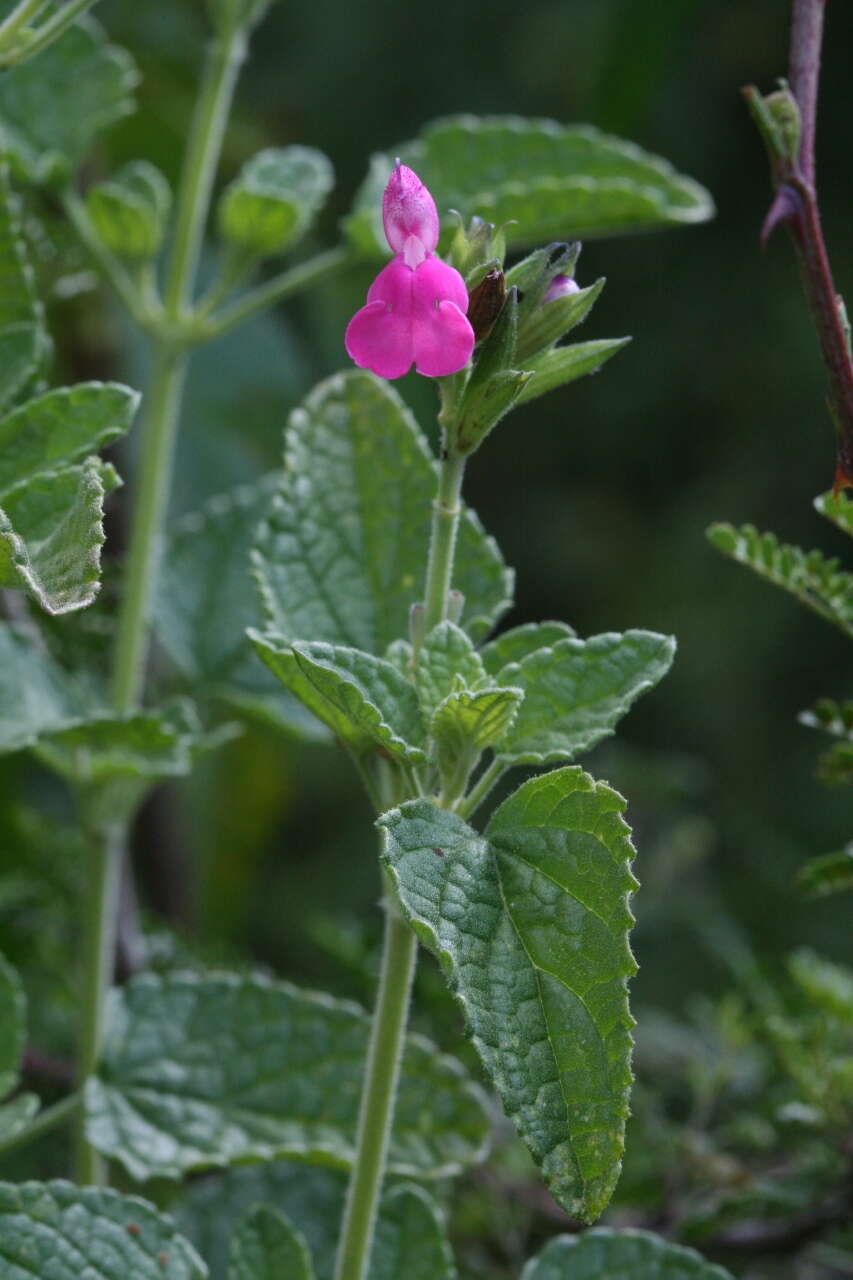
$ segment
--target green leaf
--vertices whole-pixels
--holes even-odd
[[[497,117],[458,116],[441,119],[428,126],[417,141],[406,142],[374,158],[346,225],[350,240],[366,253],[387,252],[381,224],[381,196],[396,155],[402,156],[432,191],[442,218],[453,208],[466,220],[475,214],[504,227],[508,241],[517,247],[552,240],[623,234],[703,221],[714,214],[710,196],[698,183],[677,174],[667,162],[629,143],[586,126],[565,127],[548,120]]]
[[[155,166],[144,160],[135,160],[125,165],[109,179],[91,186],[85,196],[90,217],[100,238],[112,251],[128,258],[145,260],[157,254],[165,236],[171,203],[171,190],[165,177]]]
[[[90,713],[87,719],[44,735],[36,745],[37,754],[57,773],[75,782],[102,784],[112,779],[123,778],[155,780],[188,774],[192,766],[194,753],[202,736],[200,726],[186,704],[179,703],[172,708],[121,714],[104,711]]]
[[[472,1040],[507,1110],[541,1168],[552,1194],[567,1211],[586,1220],[596,1217],[606,1205],[618,1178],[630,1086],[631,1019],[625,985],[636,968],[628,943],[632,848],[622,814],[624,799],[577,768],[565,768],[528,781],[495,812],[483,838],[457,816],[424,800],[412,801],[379,819],[385,834],[384,859],[398,891],[403,910],[420,937],[436,954],[465,1013]]]
[[[261,1205],[254,1209],[240,1224],[232,1237],[228,1280],[314,1280],[314,1273],[308,1248],[303,1237],[282,1214],[267,1206]]]
[[[119,437],[129,429],[139,402],[138,393],[121,384],[92,382],[48,391],[7,414],[0,422],[0,496],[35,477],[77,461]]]
[[[538,1256],[525,1265],[521,1280],[733,1280],[729,1272],[706,1261],[695,1251],[672,1243],[650,1232],[626,1229],[619,1231],[602,1228],[591,1230],[577,1236],[559,1236],[549,1242]]]
[[[70,177],[86,154],[96,134],[134,110],[132,94],[138,77],[129,53],[107,42],[99,25],[90,19],[82,19],[70,26],[63,36],[31,61],[16,66],[0,75],[0,137],[14,169],[34,183],[55,183]]]
[[[449,621],[442,621],[427,635],[422,646],[415,671],[415,683],[425,726],[429,725],[436,707],[452,692],[460,688],[476,690],[488,682],[484,666],[469,637],[460,627]]]
[[[334,173],[330,162],[324,154],[312,148],[294,146],[286,148],[267,148],[248,160],[237,178],[224,192],[218,208],[219,229],[223,239],[251,255],[262,257],[283,253],[308,229],[322,207],[334,183]]]
[[[254,557],[255,572],[270,627],[287,639],[319,640],[381,654],[391,642],[408,634],[410,605],[422,599],[432,503],[436,492],[436,465],[411,414],[389,384],[361,371],[350,371],[321,383],[292,415],[286,438],[286,464],[283,490],[260,529]],[[476,639],[482,638],[508,606],[512,579],[493,540],[485,535],[473,512],[466,510],[461,518],[453,586],[465,595],[464,628]]]
[[[822,896],[832,893],[853,889],[853,845],[847,845],[844,849],[811,858],[800,868],[797,877],[798,884],[811,896]]]
[[[4,1280],[79,1280],[91,1276],[101,1280],[186,1280],[206,1280],[208,1270],[191,1245],[176,1232],[170,1221],[139,1197],[122,1195],[110,1190],[76,1186],[64,1181],[18,1183],[0,1183],[0,1269]]]
[[[97,595],[100,585],[101,551],[105,538],[103,524],[104,498],[119,482],[113,467],[92,456],[84,464],[40,474],[9,494],[0,510],[0,586],[18,588],[28,592],[47,613],[62,614],[88,606]]]
[[[283,731],[323,739],[327,733],[257,658],[246,638],[247,627],[260,621],[259,599],[249,572],[249,554],[259,522],[281,484],[277,472],[212,498],[203,508],[182,518],[167,532],[153,610],[156,635],[196,696],[203,695],[221,700],[245,714],[262,719]]]
[[[359,756],[383,748],[396,758],[411,763],[420,763],[426,758],[422,747],[423,733],[417,698],[413,688],[393,664],[358,650],[321,643],[296,643],[289,645],[279,637],[250,630],[249,635],[258,653],[281,683]]]
[[[49,344],[44,327],[44,310],[35,293],[33,275],[28,261],[22,229],[19,203],[10,189],[6,164],[0,156],[0,412],[12,403],[40,371],[47,356]]]
[[[0,1098],[5,1097],[17,1084],[19,1077],[19,1066],[25,1043],[26,1031],[26,999],[23,986],[16,970],[0,953]]]
[[[844,491],[834,494],[830,491],[815,498],[814,503],[815,509],[848,535],[853,536],[853,502]]]
[[[0,1143],[4,1144],[12,1139],[19,1133],[27,1129],[40,1110],[40,1099],[35,1094],[27,1093],[22,1093],[0,1106]]]
[[[630,342],[630,337],[615,339],[603,339],[553,348],[540,355],[525,360],[526,370],[534,375],[525,383],[519,395],[517,403],[522,404],[586,375],[597,372],[604,363]]]
[[[457,1274],[443,1224],[433,1201],[420,1186],[401,1185],[386,1193],[382,1201],[368,1269],[368,1280],[455,1280]]]
[[[788,966],[793,978],[812,1003],[832,1016],[853,1025],[853,970],[847,967],[824,958],[808,948],[800,948],[789,957]]]
[[[819,551],[805,552],[798,547],[780,543],[773,533],[761,534],[754,526],[747,524],[737,528],[729,524],[719,523],[708,528],[707,536],[715,547],[767,580],[789,592],[823,618],[837,626],[848,636],[853,637],[853,576],[839,569],[837,558],[825,559]]]
[[[525,696],[514,724],[500,746],[499,755],[507,764],[545,764],[572,758],[609,736],[635,700],[662,679],[671,665],[675,650],[675,639],[639,629],[622,633],[605,633],[585,641],[568,637],[501,668],[494,677],[502,685],[521,686]]]
[[[575,637],[575,631],[565,623],[553,621],[540,623],[531,623],[513,628],[499,635],[481,648],[480,656],[488,673],[494,677],[508,664],[522,661],[526,657],[539,650],[552,646],[561,640]]]
[[[118,1160],[133,1178],[178,1177],[192,1170],[285,1156],[344,1169],[352,1165],[358,1105],[370,1020],[358,1007],[256,977],[172,973],[165,977],[143,974],[114,995],[102,1065],[86,1091],[87,1129],[91,1142],[104,1154]],[[408,1038],[388,1168],[406,1176],[445,1177],[482,1158],[489,1122],[478,1090],[466,1078],[460,1066],[420,1037]]]
[[[0,622],[0,752],[12,752],[31,745],[43,734],[67,727],[83,718],[85,703],[81,691],[49,656],[35,647],[30,634]]]
[[[227,1280],[231,1236],[245,1214],[260,1204],[275,1205],[292,1221],[297,1223],[308,1244],[318,1280],[332,1280],[337,1242],[346,1188],[346,1174],[341,1171],[289,1161],[274,1161],[269,1163],[238,1166],[191,1181],[185,1185],[176,1212],[178,1227],[193,1243],[208,1263],[212,1280]]]
[[[450,694],[436,709],[429,729],[437,747],[439,769],[447,785],[460,761],[466,778],[481,752],[502,742],[515,720],[524,695],[523,689],[512,687],[505,688],[495,687],[474,692],[465,690]]]

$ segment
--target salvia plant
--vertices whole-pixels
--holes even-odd
[[[52,1130],[72,1132],[75,1179],[0,1183],[0,1278],[135,1280],[325,1280],[448,1280],[457,1274],[444,1222],[454,1179],[485,1158],[500,1107],[510,1117],[558,1205],[584,1225],[601,1216],[618,1180],[631,1085],[630,944],[633,847],[623,797],[576,764],[670,668],[674,640],[642,629],[581,638],[563,621],[506,627],[514,576],[461,493],[467,463],[511,410],[602,367],[626,339],[564,340],[589,314],[605,282],[575,282],[581,239],[701,222],[712,213],[707,193],[659,159],[593,129],[515,118],[445,118],[373,160],[336,246],[258,276],[263,263],[289,254],[310,230],[334,183],[331,162],[310,147],[266,148],[220,185],[219,158],[233,95],[264,0],[208,0],[209,40],[177,190],[143,157],[94,182],[80,171],[97,134],[131,110],[136,69],[76,0],[0,4],[0,464],[0,747],[30,752],[73,798],[77,820],[57,837],[49,815],[30,815],[17,834],[39,854],[57,846],[80,866],[75,1077],[50,1101],[20,1087],[28,1015],[19,975],[0,964],[0,1152],[26,1166],[28,1144]],[[120,917],[134,910],[127,851],[130,826],[145,797],[258,717],[281,734],[322,737],[356,769],[376,818],[385,932],[374,1011],[240,968],[148,966],[116,952]],[[372,261],[379,271],[341,339],[341,372],[318,385],[289,418],[283,469],[223,495],[169,529],[165,522],[188,364],[196,350],[299,291]],[[31,256],[41,210],[58,211],[148,349],[149,373],[140,393],[118,382],[52,387],[52,350]],[[522,1280],[725,1278],[695,1252],[643,1230],[596,1228],[554,1238],[522,1268]],[[475,1050],[467,1067],[407,1028],[419,944],[435,953]],[[127,550],[101,597],[104,504],[122,480],[100,451],[134,428]],[[834,568],[756,543],[760,557],[851,630],[848,581]],[[436,386],[438,430],[435,450],[390,382],[413,368]],[[804,960],[801,981],[833,988],[825,971]],[[201,263],[208,228],[218,244],[212,280]]]

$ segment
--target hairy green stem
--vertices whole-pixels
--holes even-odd
[[[288,269],[246,292],[209,319],[202,322],[200,336],[207,340],[221,336],[257,313],[294,294],[305,287],[336,275],[353,261],[351,251],[344,247],[339,247],[318,254],[304,262]]]
[[[461,507],[460,497],[466,459],[447,450],[446,442],[442,450],[437,498],[434,503],[425,592],[423,635],[427,634],[446,617]]]
[[[97,1067],[103,1039],[106,998],[112,981],[114,961],[124,843],[124,832],[122,824],[98,824],[89,833],[89,873],[87,883],[88,918],[85,923],[85,943],[80,1035],[77,1069],[78,1083],[81,1091]],[[77,1178],[82,1183],[103,1185],[106,1179],[105,1165],[100,1155],[88,1142],[85,1130],[85,1118],[81,1109],[77,1126]]]
[[[162,319],[155,310],[147,308],[135,283],[123,264],[103,242],[92,224],[86,205],[70,186],[61,193],[63,207],[86,251],[108,281],[132,317],[143,330],[150,332]]]
[[[495,758],[483,772],[468,794],[455,807],[456,812],[463,818],[468,819],[485,800],[503,775],[506,770],[506,766],[499,758]]]
[[[11,1150],[34,1141],[74,1116],[81,1107],[82,1097],[78,1091],[44,1109],[24,1128],[14,1133],[9,1137],[0,1141],[0,1154],[5,1155]]]
[[[209,44],[201,86],[191,127],[181,178],[177,203],[176,230],[165,293],[166,311],[172,319],[179,319],[188,303],[194,286],[218,163],[236,81],[248,48],[244,31],[236,30],[220,37],[214,37]]]
[[[11,44],[20,31],[38,12],[44,6],[45,0],[21,0],[16,7],[0,24],[0,51]]]
[[[54,14],[44,25],[38,28],[22,50],[22,56],[28,59],[42,51],[60,37],[72,23],[93,7],[97,0],[68,0],[65,6]]]
[[[394,1115],[408,1015],[411,986],[416,965],[417,939],[389,894],[385,904],[386,919],[381,971],[360,1105],[355,1161],[349,1184],[336,1265],[335,1280],[364,1280],[367,1274]],[[460,501],[465,459],[449,453],[445,433],[437,494],[434,506],[425,591],[424,635],[446,617],[461,507]],[[379,795],[384,809],[396,802],[388,768],[380,771]],[[419,794],[413,776],[406,779],[413,795]]]
[[[373,1019],[360,1112],[356,1147],[357,1153],[348,1191],[335,1271],[335,1280],[363,1280],[367,1273],[393,1118],[406,1030],[411,985],[416,963],[417,938],[390,901],[386,906],[385,933],[379,989]]]
[[[245,55],[245,35],[239,31],[210,43],[183,166],[177,208],[176,232],[167,277],[165,298],[167,329],[155,343],[143,420],[139,487],[132,525],[125,586],[114,655],[111,700],[116,711],[130,711],[139,703],[144,683],[150,631],[150,612],[157,569],[158,547],[168,503],[176,435],[188,357],[187,347],[172,335],[193,291],[214,178],[238,70]],[[92,838],[93,868],[88,897],[92,907],[85,937],[87,959],[79,1054],[79,1076],[84,1082],[94,1071],[101,1051],[105,1002],[114,964],[120,877],[129,824],[125,821],[109,831],[108,839]],[[78,1141],[78,1169],[81,1182],[103,1182],[105,1173],[100,1157],[88,1143],[81,1124]]]

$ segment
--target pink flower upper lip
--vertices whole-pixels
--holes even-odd
[[[390,380],[404,375],[414,362],[418,373],[435,378],[456,372],[468,363],[474,344],[474,333],[466,317],[469,297],[461,275],[434,254],[439,234],[439,221],[435,203],[428,189],[411,169],[397,161],[383,194],[383,221],[386,237],[396,256],[381,270],[368,291],[366,305],[355,314],[346,329],[345,349],[356,364]]]

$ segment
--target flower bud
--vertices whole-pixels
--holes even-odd
[[[481,342],[489,336],[497,319],[503,308],[506,297],[506,287],[503,272],[498,268],[492,268],[470,292],[469,297],[468,319],[474,331],[476,342]]]
[[[579,286],[572,276],[564,274],[557,274],[554,277],[543,298],[543,304],[553,301],[568,294],[579,292]]]

